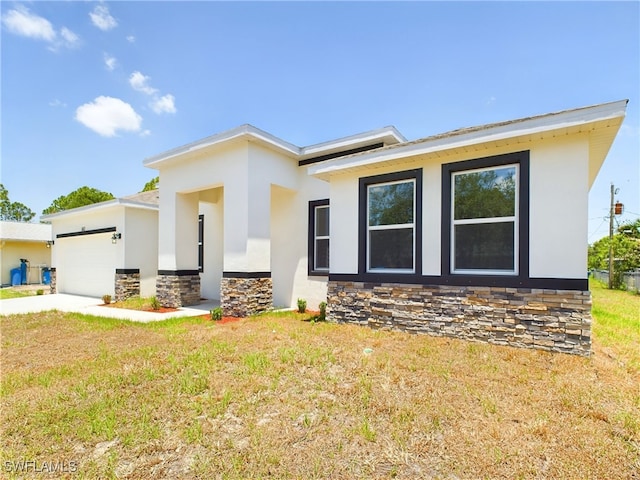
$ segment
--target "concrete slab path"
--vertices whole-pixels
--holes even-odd
[[[0,315],[7,315],[42,312],[52,310],[77,313],[142,322],[149,322],[178,317],[188,317],[204,315],[209,313],[211,309],[219,306],[219,302],[213,301],[204,301],[200,305],[179,308],[178,311],[162,313],[104,307],[101,299],[67,294],[48,294],[0,300]]]

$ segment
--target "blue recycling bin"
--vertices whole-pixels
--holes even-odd
[[[12,268],[10,272],[11,276],[11,284],[12,286],[21,285],[22,281],[22,277],[21,268],[14,268],[13,270]]]
[[[50,285],[51,279],[51,273],[49,268],[44,268],[42,272],[42,283],[45,285]]]
[[[28,260],[26,259],[20,259],[21,261],[21,267],[20,265],[21,271],[21,276],[22,284],[27,284],[27,274]]]

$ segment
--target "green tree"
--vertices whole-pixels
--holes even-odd
[[[614,263],[614,274],[612,280],[612,284],[614,288],[620,288],[622,284],[623,274],[640,268],[640,235],[637,229],[640,225],[636,226],[635,235],[632,228],[624,225],[618,228],[618,233],[613,235],[612,243],[612,247]],[[588,256],[588,267],[592,270],[608,270],[609,266],[609,251],[610,237],[604,237],[593,244],[589,247]],[[640,223],[636,220],[635,224]],[[630,233],[621,233],[625,231]]]
[[[0,220],[9,221],[28,222],[35,216],[35,212],[31,211],[27,206],[19,202],[11,202],[9,198],[9,193],[2,183],[0,186]]]
[[[61,196],[54,200],[51,205],[42,212],[45,215],[84,206],[109,200],[115,198],[111,193],[98,190],[94,188],[83,186],[65,196]]]
[[[640,239],[640,219],[638,219],[633,222],[627,222],[620,225],[617,230],[618,233],[627,237],[630,238]]]
[[[159,180],[159,176],[157,176],[145,184],[143,189],[142,192],[145,192],[154,190],[158,188]]]

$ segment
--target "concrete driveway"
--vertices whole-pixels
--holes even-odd
[[[209,301],[190,307],[183,307],[173,312],[161,313],[104,307],[102,299],[66,294],[50,294],[46,295],[39,295],[10,299],[0,300],[0,315],[6,315],[30,313],[34,313],[52,310],[57,310],[67,312],[73,312],[97,316],[122,319],[143,322],[155,321],[178,317],[198,316],[208,314],[212,308],[219,306],[219,302]]]

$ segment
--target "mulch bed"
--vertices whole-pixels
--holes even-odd
[[[155,309],[149,307],[147,308],[135,309],[123,307],[113,304],[101,304],[97,306],[112,308],[119,308],[123,309],[134,310],[145,311],[155,313],[169,313],[178,311],[177,308],[166,307],[162,307]]]

